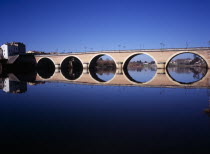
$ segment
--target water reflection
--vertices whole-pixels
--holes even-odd
[[[16,147],[15,151],[26,153],[34,149],[37,153],[42,150],[41,147],[48,151],[58,153],[114,153],[157,153],[155,152],[166,153],[171,152],[178,153],[187,151],[187,153],[206,153],[209,149],[210,138],[209,137],[209,119],[204,112],[209,116],[210,111],[207,105],[210,97],[210,93],[207,88],[166,88],[157,82],[157,87],[146,87],[120,86],[124,84],[120,79],[117,86],[100,86],[107,83],[98,83],[96,87],[93,82],[88,85],[74,84],[78,81],[72,81],[80,76],[79,81],[82,77],[87,76],[86,82],[91,79],[93,74],[105,81],[114,75],[128,82],[126,74],[116,74],[116,69],[109,67],[95,67],[90,75],[89,70],[82,73],[73,67],[69,66],[64,69],[56,70],[50,79],[43,79],[39,77],[39,68],[28,73],[19,73],[5,72],[0,75],[0,88],[5,92],[0,92],[1,99],[0,108],[0,117],[1,129],[0,133],[2,145],[12,145]],[[157,68],[147,65],[143,67],[133,68],[128,69],[127,73],[134,80],[140,82],[146,82],[158,76],[161,79],[168,75],[164,74],[158,75]],[[191,82],[197,79],[201,79],[207,72],[199,67],[189,68],[183,68],[169,67],[167,72],[171,72],[178,76]],[[17,95],[8,95],[7,92],[18,94],[26,92],[28,90],[27,94]],[[66,73],[70,78],[64,81],[62,75]],[[47,76],[48,72],[43,72],[42,76]],[[190,78],[186,78],[184,74],[190,75]],[[62,76],[62,80],[59,80],[58,76]],[[131,83],[133,85],[144,85]],[[69,65],[69,61],[65,64]],[[80,75],[73,75],[78,73]]]
[[[15,82],[14,76],[13,74],[9,74],[9,76],[4,78],[0,78],[0,90],[1,88],[4,92],[8,93],[12,93],[16,94],[25,93],[27,90],[27,82],[16,80]]]
[[[126,75],[131,81],[139,83],[144,83],[150,81],[155,75],[157,70],[156,65],[147,65],[145,66],[141,66],[136,68],[128,67],[128,69],[124,69],[124,71]]]
[[[114,77],[116,70],[116,68],[111,67],[109,68],[105,67],[99,68],[101,67],[97,67],[93,69],[90,69],[91,74],[94,79],[100,82],[106,82],[110,80]]]
[[[177,82],[185,84],[190,84],[192,83],[197,82],[203,78],[206,74],[207,73],[207,69],[203,67],[180,67],[174,66],[170,66],[168,67],[167,68],[168,74],[169,74],[171,78]]]
[[[1,84],[1,88],[6,92],[17,93],[26,92],[27,88],[26,83],[30,83],[30,85],[42,84],[44,83],[39,81],[58,82],[69,82],[74,81],[74,83],[99,84],[99,86],[102,82],[103,86],[105,81],[107,85],[123,85],[121,86],[129,85],[140,86],[144,85],[149,86],[161,87],[166,86],[164,87],[186,86],[186,84],[189,86],[206,87],[210,86],[209,80],[208,82],[208,77],[200,83],[195,85],[192,83],[198,82],[206,76],[208,69],[201,67],[168,67],[167,70],[169,76],[165,75],[165,70],[163,70],[157,69],[155,65],[147,65],[140,67],[135,68],[133,67],[129,67],[123,71],[119,71],[125,73],[116,73],[116,68],[112,67],[103,67],[97,66],[92,69],[84,69],[84,70],[80,67],[64,67],[60,69],[56,69],[56,70],[51,77],[52,78],[44,79],[43,76],[46,77],[50,73],[43,71],[40,77],[40,69],[38,68],[29,72],[18,72],[17,69],[14,73],[12,72],[5,72],[0,74]],[[111,80],[114,76],[114,80],[111,82],[106,82]],[[173,79],[176,83],[169,79]],[[140,84],[144,82],[146,84]],[[181,85],[177,84],[177,83],[181,83]],[[65,75],[66,79],[63,78]],[[101,83],[96,82],[100,81]],[[129,82],[131,81],[136,83]]]
[[[111,80],[114,76],[116,72],[116,65],[112,58],[106,55],[98,55],[100,56],[96,56],[92,61],[90,65],[90,73],[92,77],[96,80],[100,82],[106,82]]]

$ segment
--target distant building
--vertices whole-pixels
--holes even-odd
[[[185,64],[190,64],[192,60],[193,59],[175,59],[177,60],[173,60],[169,63],[172,64],[178,64],[176,65]]]
[[[29,54],[33,54],[37,55],[42,54],[47,54],[45,52],[41,51],[36,51],[32,50],[34,51],[28,51],[25,53]]]
[[[26,53],[26,48],[24,44],[19,42],[13,42],[9,43],[6,43],[1,46],[2,54],[0,51],[1,56],[0,54],[0,57],[3,57],[3,59],[8,59],[9,56],[12,56],[20,54]]]

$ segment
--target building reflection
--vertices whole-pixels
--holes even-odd
[[[11,78],[7,77],[5,78],[1,78],[0,81],[1,82],[0,85],[0,90],[1,88],[4,92],[9,93],[17,94],[24,93],[27,91],[27,82],[19,81],[14,81],[9,79]]]

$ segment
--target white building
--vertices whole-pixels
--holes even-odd
[[[26,49],[24,44],[19,42],[14,42],[10,43],[7,43],[2,45],[1,48],[3,52],[2,53],[0,52],[1,55],[0,56],[4,58],[2,59],[8,59],[9,56],[12,56],[17,55],[22,53],[26,53]]]

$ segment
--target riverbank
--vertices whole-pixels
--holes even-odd
[[[202,64],[204,65],[196,64],[191,65],[193,64],[190,65],[189,63],[189,65],[183,64],[178,64],[180,65],[174,64],[169,64],[168,67],[200,67],[207,68],[207,65]]]

